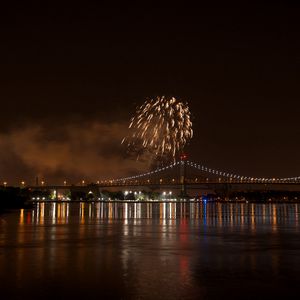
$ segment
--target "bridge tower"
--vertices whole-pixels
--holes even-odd
[[[187,194],[186,185],[186,167],[187,155],[183,153],[180,157],[180,184],[181,186],[180,197],[184,197],[184,198],[188,196]]]

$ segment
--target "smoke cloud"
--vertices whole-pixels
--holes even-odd
[[[56,183],[58,181],[67,180],[71,183],[77,183],[83,179],[90,182],[95,182],[102,179],[118,178],[142,172],[148,169],[150,162],[146,158],[137,160],[127,155],[125,146],[121,145],[121,141],[127,132],[127,124],[116,123],[112,124],[107,124],[99,122],[91,122],[80,124],[67,124],[61,127],[49,125],[31,125],[24,128],[13,129],[9,132],[0,134],[0,179],[6,180],[15,183],[22,179],[33,182],[36,176],[49,182]]]

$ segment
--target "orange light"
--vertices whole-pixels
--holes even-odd
[[[188,157],[187,158],[187,154],[184,153],[180,155],[180,160],[182,161],[186,161]]]

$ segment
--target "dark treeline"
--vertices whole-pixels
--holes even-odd
[[[113,199],[124,200],[143,200],[156,199],[160,198],[160,193],[156,192],[153,192],[141,191],[140,195],[139,193],[130,192],[126,195],[121,191],[114,192],[105,190],[104,191],[103,189],[102,194],[109,198]]]
[[[216,200],[224,200],[228,199],[232,200],[241,201],[245,200],[253,202],[271,202],[269,201],[277,202],[275,201],[282,202],[296,202],[300,201],[300,192],[296,191],[251,191],[247,192],[230,192],[226,194],[222,193],[213,195],[212,198]]]
[[[11,187],[6,187],[8,188],[0,188],[0,211],[5,209],[20,208],[26,207],[30,198],[30,191],[26,189],[23,189]]]
[[[137,192],[129,192],[126,194],[122,191],[113,191],[103,190],[98,194],[94,193],[90,194],[82,191],[75,191],[70,193],[70,198],[73,200],[98,200],[96,199],[106,200],[110,199],[111,200],[140,200],[159,199],[160,197],[160,193],[156,192],[149,192],[145,191]]]
[[[164,196],[160,193],[155,191],[126,192],[118,191],[110,191],[106,190],[90,192],[79,190],[70,191],[62,198],[57,198],[52,195],[51,192],[46,190],[42,191],[17,188],[13,187],[0,187],[0,210],[6,209],[26,207],[30,205],[31,200],[71,200],[76,201],[121,200],[137,200],[141,201],[154,200],[163,200],[171,198],[181,199],[176,195],[170,196],[168,195]],[[266,202],[300,202],[300,192],[294,191],[253,191],[245,192],[223,191],[219,191],[215,193],[206,195],[200,193],[195,197],[197,200],[220,201],[235,201]]]

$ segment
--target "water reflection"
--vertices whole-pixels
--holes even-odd
[[[120,203],[106,202],[86,203],[37,203],[36,207],[31,211],[20,210],[19,225],[30,224],[36,224],[43,225],[45,222],[53,224],[68,224],[70,215],[70,206],[72,210],[72,220],[76,219],[77,214],[81,225],[96,220],[123,220],[128,223],[129,220],[148,219],[160,220],[161,225],[172,224],[172,220],[177,220],[188,219],[192,221],[198,221],[208,226],[224,226],[249,225],[253,230],[259,224],[271,224],[276,231],[276,226],[282,222],[292,224],[299,226],[299,204],[235,204],[213,203],[208,204],[200,203]]]
[[[219,299],[228,294],[233,299],[241,299],[246,293],[250,299],[258,295],[267,299],[272,295],[289,297],[294,293],[293,287],[300,285],[300,270],[299,204],[249,204],[195,203],[122,203],[105,202],[89,203],[46,203],[37,203],[33,210],[23,210],[3,216],[0,229],[0,277],[3,299],[62,299],[93,298],[97,295],[104,299],[202,299]],[[288,284],[293,277],[293,285]]]

